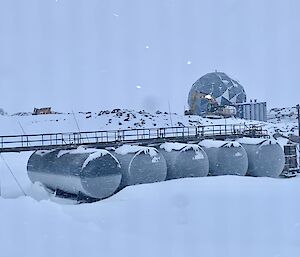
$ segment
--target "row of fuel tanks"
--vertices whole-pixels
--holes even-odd
[[[127,186],[132,185],[157,182],[173,179],[192,177],[203,177],[209,175],[240,175],[278,177],[281,173],[284,167],[285,156],[282,148],[275,140],[242,138],[235,141],[227,141],[205,140],[198,144],[162,143],[158,148],[129,145],[125,145],[113,150],[80,147],[74,150],[62,150],[36,151],[30,156],[27,166],[28,176],[32,182],[40,182],[48,189],[55,192],[59,191],[71,196],[80,196],[81,200],[90,200],[106,198]]]

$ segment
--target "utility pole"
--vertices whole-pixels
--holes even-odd
[[[298,125],[298,135],[300,138],[300,106],[298,103],[296,106],[297,111]],[[300,158],[299,150],[300,144],[299,144],[300,142],[298,141],[298,161],[297,159],[298,163],[298,171],[299,173]]]
[[[298,104],[296,105],[297,111],[298,125],[298,135],[300,138],[300,105]]]

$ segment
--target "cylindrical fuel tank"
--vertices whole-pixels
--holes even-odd
[[[207,176],[209,169],[209,164],[207,156],[205,152],[199,146],[195,144],[173,143],[163,143],[160,147],[160,152],[164,157],[167,163],[167,179],[174,179],[190,177],[200,177]]]
[[[209,160],[209,173],[214,176],[219,175],[238,175],[242,176],[246,175],[247,170],[248,166],[248,161],[247,154],[245,150],[242,145],[237,142],[226,141],[216,140],[203,140],[198,144],[203,148],[207,155]]]
[[[29,159],[27,166],[28,176],[33,183],[37,181],[41,183],[47,188],[54,190],[60,190],[69,194],[79,195],[83,195],[91,198],[102,199],[112,195],[120,185],[121,179],[121,169],[118,160],[110,153],[106,150],[79,147],[78,149],[72,150],[37,151],[33,153]]]
[[[247,175],[253,176],[264,177],[278,177],[282,172],[284,167],[285,161],[284,151],[281,147],[275,140],[256,138],[242,138],[237,140],[243,146],[246,151],[248,156],[249,164],[248,168]]]
[[[164,158],[155,148],[151,147],[147,147],[131,145],[124,145],[114,150],[113,154],[119,161],[121,165],[122,178],[121,183],[119,189],[121,189],[128,185],[132,185],[150,183],[164,181],[166,178],[167,173],[167,169],[166,162]]]

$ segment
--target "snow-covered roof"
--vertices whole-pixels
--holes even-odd
[[[153,147],[149,147],[134,145],[122,145],[122,146],[116,149],[115,152],[116,153],[121,155],[132,154],[137,154],[142,152],[151,156],[152,157],[158,155],[158,151],[154,148]]]
[[[106,155],[108,154],[112,156],[113,160],[114,158],[117,163],[119,167],[120,166],[119,161],[112,155],[106,150],[101,149],[97,149],[96,152],[91,153],[87,159],[85,161],[82,166],[82,169],[84,169],[89,163],[90,162],[96,159]]]
[[[38,150],[34,153],[40,156],[42,156],[52,152],[56,150]]]
[[[199,145],[206,148],[211,148],[228,147],[238,147],[242,146],[237,142],[233,141],[228,141],[214,140],[206,139],[208,140],[204,140],[200,142],[199,141]]]
[[[79,146],[77,149],[71,150],[60,150],[57,155],[58,159],[59,158],[64,155],[67,154],[82,154],[93,153],[99,150],[100,149],[92,148],[88,148],[83,146]]]
[[[173,142],[169,142],[165,143],[164,142],[161,146],[160,144],[160,148],[163,149],[168,152],[175,151],[186,152],[184,151],[192,150],[195,152],[195,156],[194,158],[195,160],[200,159],[204,159],[203,151],[198,145],[194,144],[189,144]]]
[[[279,143],[274,139],[258,138],[253,138],[243,137],[245,138],[240,138],[236,140],[238,142],[242,144],[261,145],[276,144]]]
[[[186,151],[191,149],[195,150],[199,150],[199,146],[195,144],[189,144],[174,142],[167,142],[160,145],[160,148],[166,150],[164,151],[170,152],[174,150],[177,151]]]

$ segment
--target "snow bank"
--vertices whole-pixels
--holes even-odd
[[[60,205],[47,200],[38,202],[28,197],[22,197],[12,200],[0,198],[0,225],[2,233],[0,232],[1,252],[4,256],[57,257],[61,256],[72,257],[90,256],[129,257],[163,257],[167,256],[178,257],[186,256],[227,257],[265,257],[282,256],[297,257],[300,253],[299,241],[300,231],[300,208],[290,196],[300,194],[300,179],[286,180],[260,178],[225,176],[176,180],[160,183],[128,187],[112,197],[102,201],[91,204],[73,205]]]
[[[45,188],[41,183],[37,182],[35,182],[35,183],[31,185],[29,189],[26,191],[27,195],[38,201],[45,200],[49,200],[51,198],[51,194]]]
[[[80,257],[84,256],[135,257],[163,257],[167,256],[178,257],[186,256],[225,257],[266,257],[283,256],[296,257],[300,256],[299,240],[300,236],[300,206],[296,203],[300,192],[300,178],[288,179],[279,179],[227,176],[182,179],[159,183],[128,187],[108,199],[91,204],[71,205],[58,204],[51,201],[62,202],[58,198],[47,200],[49,196],[36,185],[32,186],[26,174],[27,161],[32,152],[27,153],[10,153],[2,154],[18,178],[19,182],[28,194],[35,196],[39,201],[23,196],[3,162],[0,160],[1,175],[0,220],[1,233],[0,231],[1,255],[9,257],[29,256],[34,257]]]

